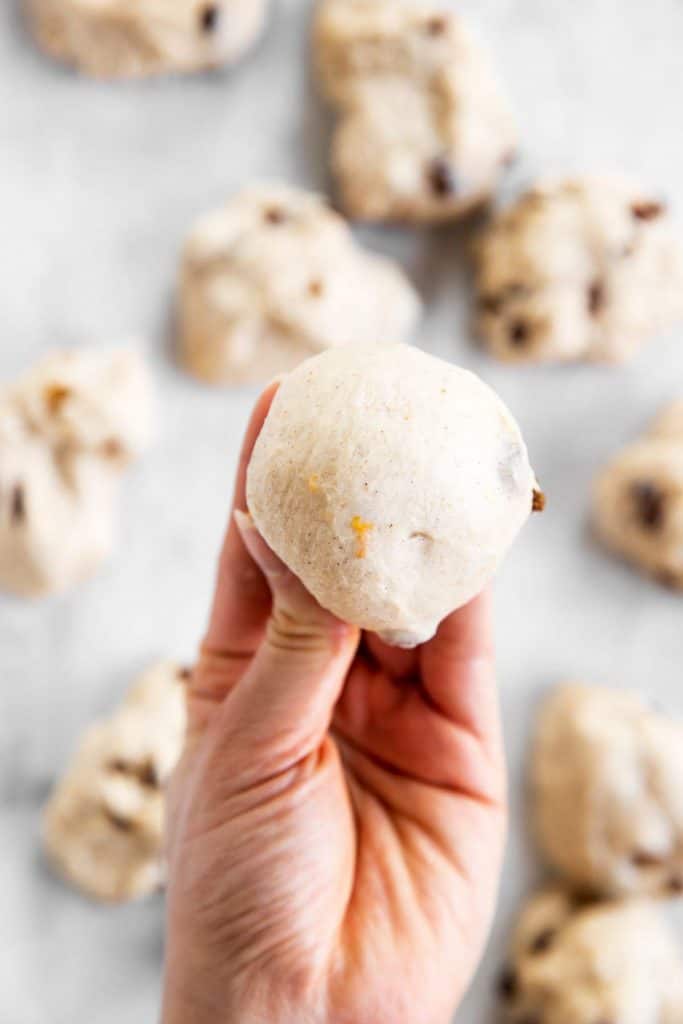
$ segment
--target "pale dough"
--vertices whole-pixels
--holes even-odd
[[[541,712],[533,749],[532,771],[534,816],[540,846],[548,860],[574,889],[604,897],[628,895],[669,896],[683,894],[683,722],[656,712],[636,693],[576,684],[562,686],[549,697]]]
[[[185,693],[187,671],[170,662],[159,662],[142,675],[119,708],[111,717],[92,726],[86,733],[46,808],[44,822],[45,849],[51,862],[66,879],[93,898],[104,901],[124,901],[143,896],[159,888],[163,881],[164,788],[180,757],[184,742],[186,724]]]
[[[683,402],[678,401],[664,410],[643,438],[627,447],[603,470],[596,484],[594,500],[594,523],[598,535],[605,545],[668,587],[683,588]]]
[[[180,313],[180,359],[193,374],[210,383],[260,383],[291,369],[308,356],[327,348],[352,342],[405,341],[417,321],[421,305],[413,288],[394,263],[368,252],[355,243],[347,224],[318,196],[283,184],[248,187],[223,208],[199,220],[185,247],[181,276]]]
[[[478,297],[476,329],[491,352],[500,359],[516,362],[561,362],[584,360],[617,363],[628,360],[653,336],[683,317],[683,250],[674,232],[665,206],[658,197],[629,182],[615,178],[579,177],[558,181],[541,182],[495,219],[475,246]]]
[[[346,621],[380,634],[390,643],[411,647],[430,638],[446,615],[478,594],[486,586],[533,507],[542,503],[518,426],[498,397],[473,374],[404,345],[336,348],[305,362],[282,382],[253,453],[247,480],[248,507],[261,534],[322,605]]]
[[[517,137],[513,118],[486,56],[455,14],[438,7],[402,0],[324,0],[318,8],[314,36],[315,60],[323,90],[338,110],[340,120],[332,143],[332,167],[339,184],[343,206],[353,216],[364,220],[442,221],[457,218],[489,199],[515,150]]]
[[[270,0],[23,0],[28,19],[38,44],[46,53],[93,76],[103,78],[129,78],[171,73],[200,71],[235,61],[256,42],[265,24]]]
[[[0,587],[29,597],[63,590],[92,574],[111,553],[114,544],[116,500],[123,469],[146,449],[153,435],[153,412],[150,381],[143,362],[133,350],[78,350],[60,351],[50,355],[16,383],[5,387],[0,394]]]
[[[677,941],[655,906],[645,901],[582,904],[560,889],[549,889],[535,896],[522,913],[512,941],[509,964],[499,980],[499,994],[504,1020],[514,1024],[683,1024],[683,960]]]

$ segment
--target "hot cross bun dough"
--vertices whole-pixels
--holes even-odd
[[[265,23],[270,0],[126,0],[23,0],[28,19],[39,46],[48,54],[92,76],[102,78],[128,78],[205,70],[236,61],[257,40]]]
[[[511,943],[509,964],[501,976],[499,990],[503,1020],[512,1024],[681,1024],[683,1020],[683,959],[675,937],[655,906],[643,900],[587,904],[577,903],[560,888],[544,890],[532,899],[522,913]]]
[[[363,250],[354,240],[347,224],[319,196],[284,185],[261,185],[244,190],[222,209],[201,219],[189,237],[182,262],[180,294],[180,342],[182,362],[195,375],[206,382],[240,384],[266,381],[275,375],[290,370],[313,353],[342,344],[406,340],[418,318],[421,304],[412,286],[392,262]]]
[[[603,471],[596,484],[594,500],[594,522],[598,536],[607,547],[669,587],[683,588],[683,402],[676,402],[664,411],[642,439],[624,449]]]
[[[619,179],[579,177],[537,185],[495,219],[474,247],[478,293],[477,330],[494,356],[512,362],[562,362],[582,360],[617,363],[630,359],[647,340],[683,316],[683,250],[675,236],[664,204],[637,186]]]
[[[153,434],[153,417],[150,382],[142,360],[133,350],[78,350],[57,351],[0,394],[0,587],[24,596],[36,596],[63,590],[92,574],[113,549],[115,533],[115,513],[120,479],[125,467],[145,450]]]
[[[683,893],[683,722],[653,711],[637,693],[573,684],[560,687],[549,696],[541,712],[533,749],[532,768],[533,809],[540,846],[547,859],[576,891],[607,897],[632,895],[667,896]]]
[[[170,662],[159,662],[143,674],[118,710],[111,717],[92,726],[86,733],[45,810],[44,843],[49,860],[63,877],[94,899],[109,902],[132,900],[156,890],[163,882],[164,788],[180,757],[186,729],[185,682],[187,671]]]
[[[345,621],[380,634],[390,644],[411,647],[429,639],[447,614],[469,601],[484,588],[533,508],[543,503],[518,426],[498,397],[476,376],[408,346],[344,346],[307,360],[281,383],[247,469],[247,504],[260,534],[324,607]]]
[[[458,16],[440,8],[404,0],[323,0],[319,7],[314,30],[315,59],[322,88],[340,115],[332,146],[332,168],[339,184],[343,205],[352,217],[372,221],[435,222],[456,219],[489,199],[516,148],[517,134],[511,111],[484,52],[471,37]]]

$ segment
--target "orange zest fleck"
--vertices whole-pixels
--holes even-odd
[[[366,557],[367,553],[367,534],[375,528],[372,523],[366,522],[359,516],[354,516],[351,522],[351,527],[356,535],[357,539],[356,557],[361,559]]]
[[[44,393],[44,400],[49,412],[56,415],[71,395],[71,389],[64,385],[56,383],[47,386]]]
[[[308,488],[311,493],[315,493],[319,491],[320,487],[320,483],[319,476],[316,472],[310,475],[308,482]]]

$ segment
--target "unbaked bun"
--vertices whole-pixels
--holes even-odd
[[[408,346],[351,346],[328,351],[307,361],[283,380],[255,447],[248,472],[248,507],[262,536],[325,608],[348,622],[377,633],[389,643],[409,647],[429,640],[444,617],[484,589],[532,509],[542,501],[518,426],[496,394],[474,375]]]

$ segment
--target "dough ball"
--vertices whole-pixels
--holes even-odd
[[[131,350],[78,350],[52,353],[23,378],[0,393],[0,588],[26,596],[36,596],[65,590],[93,573],[114,547],[117,498],[122,472],[151,443],[154,416],[149,376],[139,356]]]
[[[430,638],[443,618],[483,590],[540,496],[518,426],[497,396],[474,375],[407,346],[346,346],[320,355],[301,365],[282,382],[253,453],[247,479],[248,507],[262,536],[325,608],[348,622],[377,633],[394,645],[413,646]]]
[[[599,538],[608,547],[667,587],[683,589],[683,403],[677,402],[663,411],[645,436],[627,447],[604,469],[597,481],[594,499],[594,524]]]
[[[438,222],[458,218],[490,198],[515,150],[517,135],[512,115],[486,54],[471,37],[458,16],[442,7],[403,0],[325,0],[319,7],[315,25],[315,59],[323,91],[339,111],[339,123],[332,143],[332,168],[340,187],[343,204],[351,216],[373,221]]]
[[[655,712],[636,694],[597,687],[565,685],[552,694],[542,710],[534,746],[532,769],[535,820],[540,846],[546,857],[574,889],[604,897],[634,895],[671,896],[683,893],[683,723]]]
[[[683,317],[683,249],[675,235],[664,203],[638,186],[619,179],[585,177],[538,184],[496,218],[475,247],[478,292],[477,331],[495,357],[512,362],[563,362],[581,360],[621,363],[635,355],[645,342]]]
[[[514,1024],[648,1024],[679,1024],[683,1017],[683,958],[671,930],[652,904],[639,901],[587,904],[576,902],[562,889],[549,889],[532,898],[523,912],[512,940],[509,964],[500,977],[499,994],[504,1020]]]
[[[72,884],[96,900],[121,903],[157,890],[164,880],[163,858],[165,787],[182,753],[186,724],[184,669],[168,661],[152,666],[138,681],[120,708],[110,718],[92,726],[84,736],[64,776],[57,787],[44,813],[44,840],[46,852],[55,869]]]
[[[319,196],[284,185],[259,185],[240,192],[224,207],[200,219],[186,243],[181,274],[180,319],[181,359],[189,371],[205,382],[237,384],[263,382],[292,369],[315,352],[351,342],[369,343],[379,337],[392,341],[407,340],[420,313],[420,300],[398,266],[359,247],[345,222]]]
[[[38,44],[47,54],[92,76],[100,78],[129,78],[200,71],[233,62],[255,43],[264,26],[270,0],[23,0],[28,20]]]

